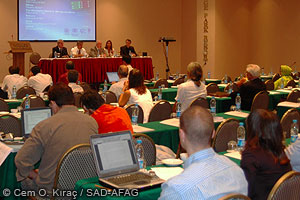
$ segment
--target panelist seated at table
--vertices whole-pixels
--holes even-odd
[[[280,89],[281,87],[281,83],[283,80],[283,87],[286,87],[287,83],[291,80],[293,80],[293,77],[291,76],[292,70],[289,66],[285,65],[281,65],[280,68],[280,73],[281,77],[277,80],[274,83],[274,89],[277,90],[275,89]]]
[[[131,120],[128,115],[127,111],[119,107],[113,106],[105,103],[104,99],[100,96],[98,92],[94,90],[91,90],[84,93],[81,98],[82,106],[86,113],[87,113],[97,121],[99,127],[98,129],[98,133],[100,134],[104,133],[121,131],[130,130],[132,134],[133,133],[133,129],[131,124]]]
[[[52,58],[56,57],[55,56],[55,52],[57,53],[57,57],[61,57],[64,58],[69,57],[68,52],[66,47],[64,47],[64,41],[61,39],[60,38],[57,42],[57,46],[52,49]]]
[[[79,85],[77,83],[78,79],[78,75],[79,73],[75,70],[69,70],[68,73],[68,79],[69,83],[68,86],[72,89],[73,93],[77,92],[78,93],[82,93],[84,92],[83,88]]]
[[[125,43],[127,43],[124,46],[120,47],[120,54],[122,57],[125,56],[137,56],[137,52],[136,54],[135,50],[133,46],[131,46],[131,41],[130,39],[126,39]]]
[[[297,141],[289,146],[285,150],[286,154],[290,160],[290,162],[294,171],[296,171],[300,172],[300,137],[298,137]]]
[[[107,57],[111,57],[115,55],[115,51],[113,47],[111,39],[110,41],[109,39],[106,43],[105,47],[104,48],[106,58]]]
[[[122,107],[126,105],[127,104],[138,104],[142,109],[144,113],[144,118],[143,122],[146,123],[148,120],[149,114],[153,106],[153,102],[151,93],[146,87],[144,84],[144,79],[142,74],[140,70],[136,69],[133,69],[129,74],[129,80],[125,82],[123,89],[123,93],[120,96],[119,101],[119,105]]]
[[[67,71],[66,73],[60,75],[59,80],[58,78],[58,82],[62,82],[66,84],[70,83],[69,82],[67,78],[68,74],[67,76],[69,70],[73,70],[75,69],[75,65],[73,61],[69,60],[71,61],[67,61],[65,66]],[[78,75],[78,81],[82,82],[82,76],[80,72]]]
[[[103,47],[102,49],[102,42],[98,40],[96,43],[95,47],[91,48],[90,50],[89,57],[97,57],[105,55],[105,51]]]
[[[205,85],[201,81],[203,74],[202,68],[201,67],[199,63],[195,62],[191,62],[187,67],[187,74],[188,78],[187,82],[183,83],[179,85],[178,86],[177,96],[176,96],[175,100],[180,102],[182,106],[182,111],[186,110],[190,105],[192,101],[199,97],[206,98],[207,93]]]
[[[213,117],[207,109],[197,106],[193,106],[183,112],[180,118],[180,125],[179,136],[181,145],[187,152],[189,156],[187,160],[184,163],[184,171],[180,174],[170,179],[162,185],[162,191],[159,200],[188,199],[217,199],[230,193],[239,193],[247,195],[247,182],[244,174],[241,168],[235,163],[225,156],[219,155],[211,148],[211,140],[215,134],[214,127]]]
[[[98,133],[98,126],[96,121],[91,117],[78,111],[77,107],[74,106],[74,96],[71,88],[64,84],[60,83],[51,87],[48,94],[51,108],[54,115],[51,117],[37,124],[33,129],[29,137],[25,142],[22,148],[18,152],[15,158],[15,162],[17,170],[16,173],[17,181],[21,181],[22,190],[36,191],[41,188],[45,189],[50,195],[54,184],[55,173],[59,160],[68,149],[78,144],[85,143],[89,143],[90,136]],[[40,161],[38,171],[34,171],[34,166]]]
[[[111,88],[110,86],[109,91],[111,91],[117,96],[118,100],[120,96],[123,91],[122,92],[125,83],[128,79],[127,80],[128,74],[128,67],[125,65],[121,65],[118,70],[118,73],[119,81],[111,85]]]
[[[8,92],[8,98],[11,98],[12,96],[12,91],[14,86],[16,87],[16,91],[17,91],[22,87],[26,85],[27,85],[27,78],[22,75],[19,74],[20,70],[21,69],[17,66],[11,66],[10,65],[9,70],[10,75],[6,75],[3,80],[2,87],[2,88],[4,92]]]
[[[251,109],[252,102],[256,94],[260,92],[261,91],[266,91],[266,86],[264,82],[260,79],[260,75],[261,69],[258,65],[252,64],[248,64],[246,70],[247,81],[240,86],[239,91],[231,93],[230,96],[232,100],[232,104],[235,104],[235,99],[237,95],[237,93],[240,93],[241,101],[241,109],[244,110],[250,111]]]
[[[79,57],[87,57],[87,53],[85,49],[83,47],[83,43],[82,41],[78,41],[76,45],[76,46],[71,49],[71,53],[72,57],[76,58]]]
[[[284,137],[280,121],[277,115],[270,111],[258,109],[250,113],[250,114],[246,120],[247,128],[246,144],[243,153],[242,151],[241,167],[244,171],[248,184],[248,196],[252,199],[267,199],[268,195],[279,178],[287,172],[292,170],[289,159],[287,157],[284,151],[285,147],[282,142]]]
[[[43,74],[41,71],[40,67],[36,66],[33,66],[30,70],[28,82],[28,86],[33,88],[35,90],[36,94],[37,95],[38,95],[42,94],[45,88],[53,84],[52,77],[48,74]]]

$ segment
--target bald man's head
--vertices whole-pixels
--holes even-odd
[[[190,144],[194,146],[205,146],[210,145],[211,140],[213,131],[214,129],[214,125],[213,118],[210,112],[206,109],[199,106],[192,106],[183,112],[180,118],[180,127],[184,132]]]
[[[128,67],[125,65],[120,65],[119,69],[118,70],[118,74],[120,78],[126,78],[128,75]]]

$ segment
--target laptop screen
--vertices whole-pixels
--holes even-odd
[[[110,83],[113,82],[118,82],[119,80],[119,78],[117,72],[106,72],[108,79],[108,80]]]
[[[122,132],[109,133],[96,135],[91,136],[91,144],[93,151],[94,156],[96,163],[97,170],[99,177],[105,177],[124,173],[138,170],[138,163],[136,157],[135,149],[133,145],[131,133],[130,131],[126,131]]]
[[[31,132],[34,127],[40,122],[50,117],[51,117],[52,113],[51,108],[47,107],[45,108],[38,108],[24,109],[21,111],[21,115],[22,125],[23,136],[28,136]]]

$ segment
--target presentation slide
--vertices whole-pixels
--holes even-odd
[[[18,7],[18,39],[21,41],[55,41],[58,39],[62,39],[66,41],[78,41],[76,40],[92,41],[96,39],[95,2],[97,0],[18,0]]]

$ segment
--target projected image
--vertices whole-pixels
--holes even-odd
[[[19,25],[18,29],[19,35],[19,40],[32,41],[55,41],[60,38],[66,41],[69,40],[95,40],[96,35],[95,30],[95,0],[25,0],[19,0]]]

